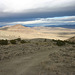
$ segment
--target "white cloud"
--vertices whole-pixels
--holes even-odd
[[[17,22],[7,23],[10,24],[33,24],[40,23],[44,23],[46,21],[42,21],[41,19],[39,20],[29,21]]]
[[[39,24],[42,26],[43,25],[58,25],[71,24],[75,24],[75,16],[66,16],[64,17],[60,17],[48,18],[39,18],[38,20],[28,21],[23,21],[17,22],[5,23],[8,25],[12,25],[13,23],[13,25],[17,24],[21,24],[25,25],[36,24],[34,25]]]
[[[75,0],[0,0],[0,12],[12,12],[10,13],[17,12],[23,12],[24,11],[25,13],[28,9],[44,8],[44,7],[47,8],[45,7],[50,8],[50,10],[53,10],[57,8],[58,8],[58,9],[62,7],[70,6],[74,5],[75,1]],[[25,11],[25,10],[26,10],[26,11]]]
[[[32,9],[39,7],[40,6],[41,7],[46,3],[44,2],[52,1],[50,0],[42,0],[44,1],[40,0],[0,0],[0,7],[4,6],[5,10],[4,8],[3,12],[20,12],[27,9],[31,9],[34,8]]]

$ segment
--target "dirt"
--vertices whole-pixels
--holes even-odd
[[[47,39],[37,39],[33,40],[29,40],[31,41],[24,44],[22,44],[18,43],[14,45],[10,44],[5,46],[6,45],[2,45],[4,46],[0,45],[0,75],[75,75],[75,44],[70,44],[66,43],[65,45],[61,46],[57,46],[57,44],[51,40]]]
[[[32,71],[32,68],[31,67],[35,66],[44,61],[48,59],[49,54],[51,54],[51,53],[59,50],[60,49],[56,50],[56,48],[54,48],[50,50],[45,50],[42,52],[38,52],[34,54],[23,57],[21,57],[10,60],[4,62],[0,62],[0,75],[27,75],[28,72]]]

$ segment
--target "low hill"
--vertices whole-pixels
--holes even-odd
[[[0,30],[6,30],[10,27],[12,26],[7,25],[6,26],[0,27]]]
[[[37,31],[28,27],[26,27],[20,24],[18,24],[13,26],[12,26],[7,29],[9,31],[19,32],[26,33],[32,33],[33,31],[33,33]]]
[[[73,37],[72,37],[69,39],[68,40],[72,42],[75,42],[75,36]]]

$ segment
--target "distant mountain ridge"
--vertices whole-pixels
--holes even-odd
[[[6,25],[6,26],[2,26],[1,25],[0,30],[6,30],[10,27],[12,26]]]
[[[75,25],[45,25],[45,26],[43,26],[43,27],[62,27],[63,28],[75,29]],[[21,24],[17,24],[16,26],[19,25],[19,26],[24,26],[24,27],[42,27],[41,25],[40,26],[36,26],[34,25],[32,26],[32,25],[21,25]],[[0,26],[0,28],[6,28],[6,27],[9,27],[9,25],[5,25],[5,26]],[[10,26],[11,26],[11,25]],[[14,26],[14,25],[13,26]]]
[[[75,29],[75,25],[48,25],[44,27],[60,27],[72,29]]]

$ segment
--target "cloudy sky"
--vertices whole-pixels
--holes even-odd
[[[0,0],[0,25],[10,25],[19,24],[28,25],[32,25],[36,26],[36,25],[40,26],[41,24],[41,26],[48,25],[75,25],[75,0]]]

